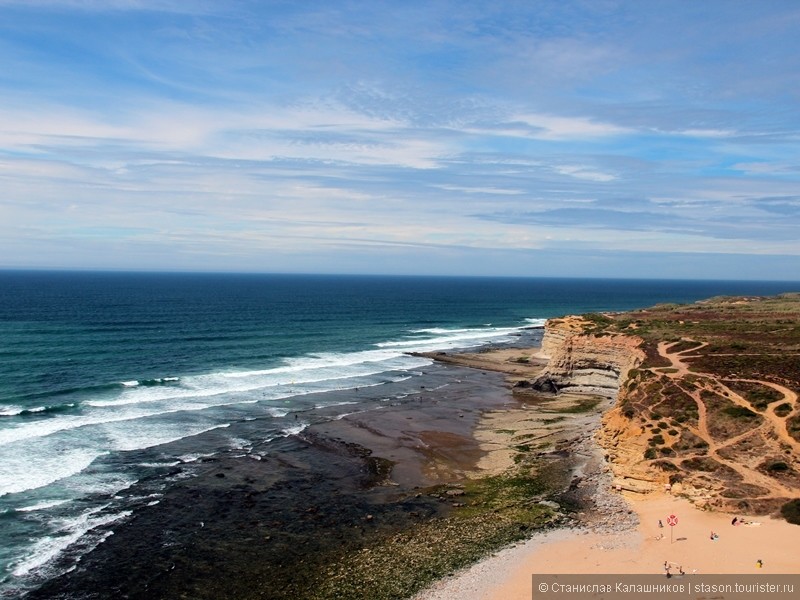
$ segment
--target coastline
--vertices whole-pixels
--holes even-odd
[[[358,412],[327,416],[298,434],[254,446],[251,452],[230,451],[198,460],[188,478],[175,469],[176,482],[155,502],[143,501],[128,520],[109,529],[106,538],[70,569],[27,594],[28,599],[90,598],[113,594],[134,598],[172,598],[188,594],[195,598],[340,598],[342,589],[384,583],[368,579],[377,571],[402,581],[404,598],[428,583],[473,562],[535,529],[565,521],[565,514],[545,504],[529,506],[528,489],[567,488],[559,466],[571,463],[563,449],[542,460],[553,466],[540,477],[505,479],[500,473],[513,455],[507,450],[513,439],[483,440],[475,436],[477,424],[488,415],[501,416],[515,410],[530,411],[512,393],[503,373],[436,362],[424,370],[418,391],[392,401],[376,396],[360,404]],[[396,549],[400,540],[408,550],[403,563],[388,548]],[[399,597],[392,590],[363,597]],[[481,463],[487,456],[504,457],[499,462]],[[135,485],[128,493],[136,496],[141,488]]]
[[[595,497],[600,506],[608,499],[619,508],[601,518],[599,512],[585,515],[575,526],[536,534],[528,540],[502,550],[470,567],[437,583],[415,596],[413,600],[448,600],[455,597],[467,600],[528,600],[532,595],[532,574],[626,574],[677,575],[682,571],[686,576],[720,574],[760,575],[800,573],[796,549],[800,543],[800,526],[767,515],[759,503],[740,502],[736,513],[723,509],[713,510],[706,501],[696,505],[688,499],[698,500],[697,488],[691,497],[680,484],[669,490],[661,485],[669,479],[637,474],[647,486],[626,485],[624,469],[615,468],[618,479],[613,477],[606,453],[594,435],[599,430],[596,426],[582,441],[587,449],[597,457]],[[562,373],[551,370],[557,377],[580,362],[569,353],[580,353],[584,364],[597,364],[585,360],[597,349],[580,348],[579,344],[602,346],[615,338],[584,336],[560,357]],[[771,382],[766,385],[780,394],[770,398],[773,407],[786,401],[784,414],[770,417],[769,423],[782,424],[797,396],[787,387]],[[670,361],[663,370],[666,377],[678,377],[687,372],[680,353],[671,354],[666,351],[673,343],[659,342],[657,354]],[[623,515],[632,515],[637,525],[626,527],[613,521]],[[786,455],[793,444],[779,426],[776,437],[786,438]],[[696,349],[699,343],[685,341],[688,351]],[[677,516],[675,528],[669,526],[669,515]],[[581,376],[587,381],[591,374],[587,369]],[[619,448],[617,440],[611,437],[613,449]],[[737,397],[729,389],[728,397]]]
[[[128,598],[169,598],[189,594],[195,598],[413,598],[417,600],[510,600],[531,598],[531,573],[659,573],[665,560],[698,573],[798,572],[797,562],[785,558],[800,541],[800,527],[759,517],[760,527],[733,529],[728,514],[700,512],[684,500],[656,495],[645,498],[614,491],[613,474],[595,437],[603,415],[616,401],[607,395],[565,392],[544,396],[514,383],[534,378],[545,366],[538,346],[427,354],[435,360],[416,396],[328,419],[282,441],[258,460],[234,455],[210,459],[197,477],[181,482],[157,505],[142,510],[83,560],[76,570],[49,582],[29,598],[91,598],[93,592],[124,592]],[[666,518],[666,512],[679,512],[687,534],[668,547],[669,539],[655,540],[657,520]],[[754,557],[753,548],[761,548],[765,535],[782,540]],[[708,528],[720,530],[720,540],[708,541]],[[710,543],[724,566],[708,559]],[[144,552],[152,557],[145,566],[136,558]],[[767,570],[753,571],[757,559],[763,560]]]

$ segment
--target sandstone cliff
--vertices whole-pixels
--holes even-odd
[[[724,298],[687,305],[667,305],[615,315],[589,315],[548,322],[543,350],[552,360],[535,384],[539,389],[600,391],[616,400],[605,413],[595,438],[604,450],[617,487],[638,492],[667,489],[705,507],[754,515],[780,512],[787,520],[800,523],[800,452],[800,329],[786,325],[800,323],[800,295],[789,294],[771,298]]]
[[[542,391],[558,393],[564,391],[601,395],[613,399],[630,370],[639,365],[646,355],[640,348],[642,340],[636,336],[604,333],[598,334],[591,333],[592,323],[581,317],[569,317],[547,320],[542,345],[542,354],[549,359],[547,366],[533,383],[533,387]]]

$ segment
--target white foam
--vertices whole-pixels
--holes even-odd
[[[97,458],[109,452],[83,448],[61,451],[55,456],[49,453],[44,454],[27,452],[5,454],[0,462],[0,496],[24,491],[39,488],[76,474],[87,468]]]
[[[530,325],[537,326],[544,326],[547,320],[548,319],[540,318],[526,318],[524,321]]]
[[[282,436],[287,437],[293,435],[297,435],[307,428],[310,425],[307,423],[299,423],[299,424],[286,428],[282,430]]]
[[[448,335],[475,331],[479,331],[479,329],[473,328],[457,328],[453,329],[443,328],[424,328],[418,329],[410,330],[410,333],[420,333],[438,335]]]
[[[75,519],[64,521],[58,532],[63,535],[46,536],[37,541],[29,555],[14,565],[12,574],[19,577],[27,574],[42,567],[57,557],[67,548],[92,529],[118,521],[130,515],[130,511],[96,517],[92,516],[106,507],[103,506],[84,513]],[[95,546],[113,532],[106,532],[100,539],[96,541]]]
[[[190,463],[195,462],[203,458],[211,457],[215,455],[214,453],[193,453],[189,454],[183,455],[176,457],[182,463]]]
[[[263,397],[273,397],[297,394],[299,386],[378,375],[387,371],[412,368],[429,362],[415,357],[409,357],[398,351],[372,350],[346,354],[320,354],[315,356],[286,359],[284,366],[263,370],[226,372],[182,378],[179,385],[167,386],[149,386],[124,389],[116,398],[88,401],[83,405],[98,408],[114,407],[188,399],[204,398],[209,403],[215,402],[214,397],[260,391]]]
[[[20,414],[25,410],[25,408],[13,405],[6,406],[0,407],[0,416],[15,416]]]
[[[22,507],[16,509],[17,512],[32,512],[46,509],[51,508],[68,503],[71,500],[67,499],[61,499],[57,500],[46,501],[40,502],[33,505]]]
[[[114,450],[123,451],[138,450],[172,442],[215,430],[229,427],[231,423],[225,423],[207,426],[180,424],[153,424],[140,420],[126,425],[113,433]]]
[[[130,381],[125,381],[121,382],[121,385],[125,387],[136,387],[140,385],[138,380],[132,380]]]
[[[316,404],[314,409],[320,409],[328,407],[341,406],[356,404],[359,402],[353,401],[343,401],[327,404]]]
[[[435,333],[438,337],[387,341],[375,345],[381,348],[402,348],[406,351],[427,351],[439,349],[447,349],[457,347],[464,347],[480,345],[489,341],[497,341],[519,331],[519,328],[481,328],[448,330],[439,328],[424,330],[417,330],[418,333]]]

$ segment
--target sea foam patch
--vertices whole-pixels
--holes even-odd
[[[60,523],[52,534],[44,537],[38,541],[27,555],[16,563],[12,570],[12,574],[18,577],[24,576],[50,563],[65,550],[76,542],[88,532],[98,527],[116,522],[129,516],[132,512],[124,511],[113,514],[100,514],[108,505],[95,508],[71,519],[66,519]],[[98,538],[94,545],[103,540]],[[107,537],[111,532],[104,532]]]
[[[3,453],[0,463],[0,496],[17,493],[42,487],[76,474],[87,468],[98,457],[108,454],[108,451],[86,448],[79,448],[53,453],[39,454],[22,451]]]

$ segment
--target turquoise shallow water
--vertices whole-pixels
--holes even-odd
[[[78,555],[98,543],[114,523],[125,520],[138,503],[157,502],[159,489],[175,480],[171,467],[232,448],[242,448],[297,432],[310,422],[357,409],[358,400],[338,392],[358,389],[377,398],[418,388],[427,361],[404,353],[510,342],[525,328],[563,314],[636,308],[662,302],[685,302],[722,294],[773,294],[798,288],[796,283],[451,278],[0,272],[0,581],[0,592],[8,596],[53,574],[65,555]],[[124,492],[142,480],[150,482],[151,497],[132,498]],[[313,412],[327,404],[324,417]]]

